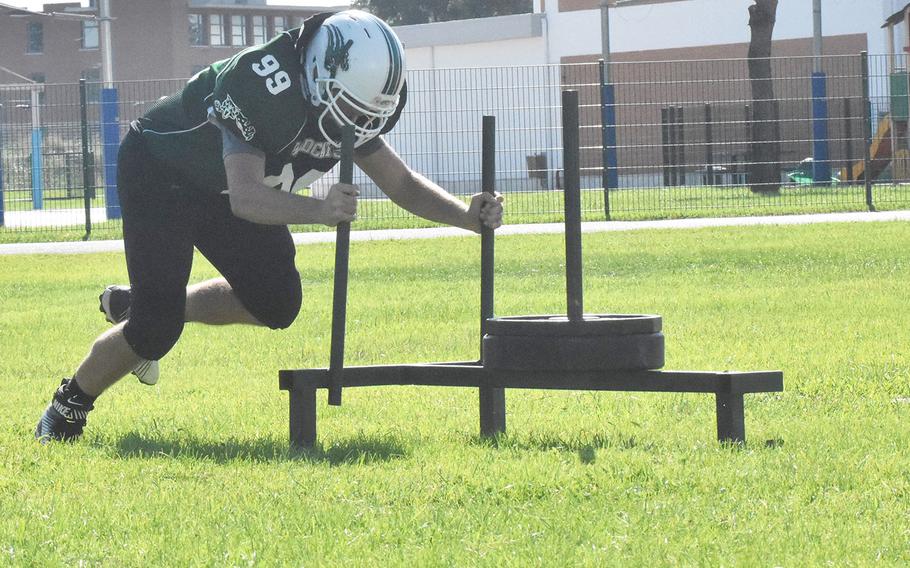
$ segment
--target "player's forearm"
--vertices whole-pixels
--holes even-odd
[[[255,188],[233,188],[228,192],[232,211],[235,216],[255,223],[273,225],[310,224],[325,223],[324,203],[322,200],[276,190],[263,184]]]
[[[324,201],[277,190],[263,183],[265,172],[265,158],[261,154],[237,152],[226,155],[224,161],[231,209],[235,216],[255,223],[273,225],[305,224],[322,223],[326,220],[326,206]]]
[[[426,219],[474,231],[479,228],[479,220],[469,216],[467,205],[428,179],[418,173],[412,171],[403,181],[404,185],[401,190],[394,192],[392,198],[395,203],[412,213]]]
[[[398,155],[383,139],[379,138],[377,143],[371,149],[355,154],[356,163],[382,190],[396,204],[417,215],[427,219],[477,232],[481,229],[479,216],[470,214],[467,205],[431,181],[410,169]]]

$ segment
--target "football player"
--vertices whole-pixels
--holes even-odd
[[[129,286],[110,286],[101,294],[101,310],[114,326],[97,338],[72,378],[62,381],[35,430],[38,440],[79,438],[97,397],[130,371],[149,385],[158,381],[158,362],[176,344],[186,322],[257,325],[285,329],[296,319],[301,303],[301,282],[294,262],[295,248],[287,225],[317,223],[331,226],[356,219],[358,186],[335,183],[322,199],[295,193],[328,172],[340,158],[340,127],[350,124],[356,130],[355,162],[392,201],[420,217],[474,231],[502,224],[501,197],[478,192],[466,205],[408,167],[382,137],[397,123],[407,98],[403,46],[392,30],[381,20],[365,12],[352,10],[309,17],[301,28],[286,31],[265,44],[245,50],[196,74],[178,94],[160,99],[145,115],[133,122],[118,151],[118,179]],[[187,287],[195,247],[223,276]]]

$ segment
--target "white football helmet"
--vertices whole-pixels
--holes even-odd
[[[386,23],[371,14],[357,10],[348,10],[332,15],[323,22],[302,54],[303,79],[311,104],[322,109],[318,121],[320,131],[329,143],[336,147],[340,146],[340,126],[351,125],[355,126],[355,147],[362,145],[379,134],[389,118],[395,114],[405,79],[404,49],[399,39]]]

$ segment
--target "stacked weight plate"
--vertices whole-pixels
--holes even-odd
[[[567,316],[551,315],[501,317],[488,320],[483,341],[483,366],[492,369],[531,370],[541,369],[556,370],[632,370],[660,369],[664,364],[664,340],[661,317],[657,315],[585,314],[580,321],[572,321]]]

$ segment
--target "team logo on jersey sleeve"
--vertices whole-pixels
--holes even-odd
[[[234,120],[237,127],[243,136],[244,140],[248,142],[252,140],[255,134],[256,130],[238,106],[232,99],[230,95],[226,95],[223,101],[215,100],[213,106],[216,112],[220,113],[222,120]]]

